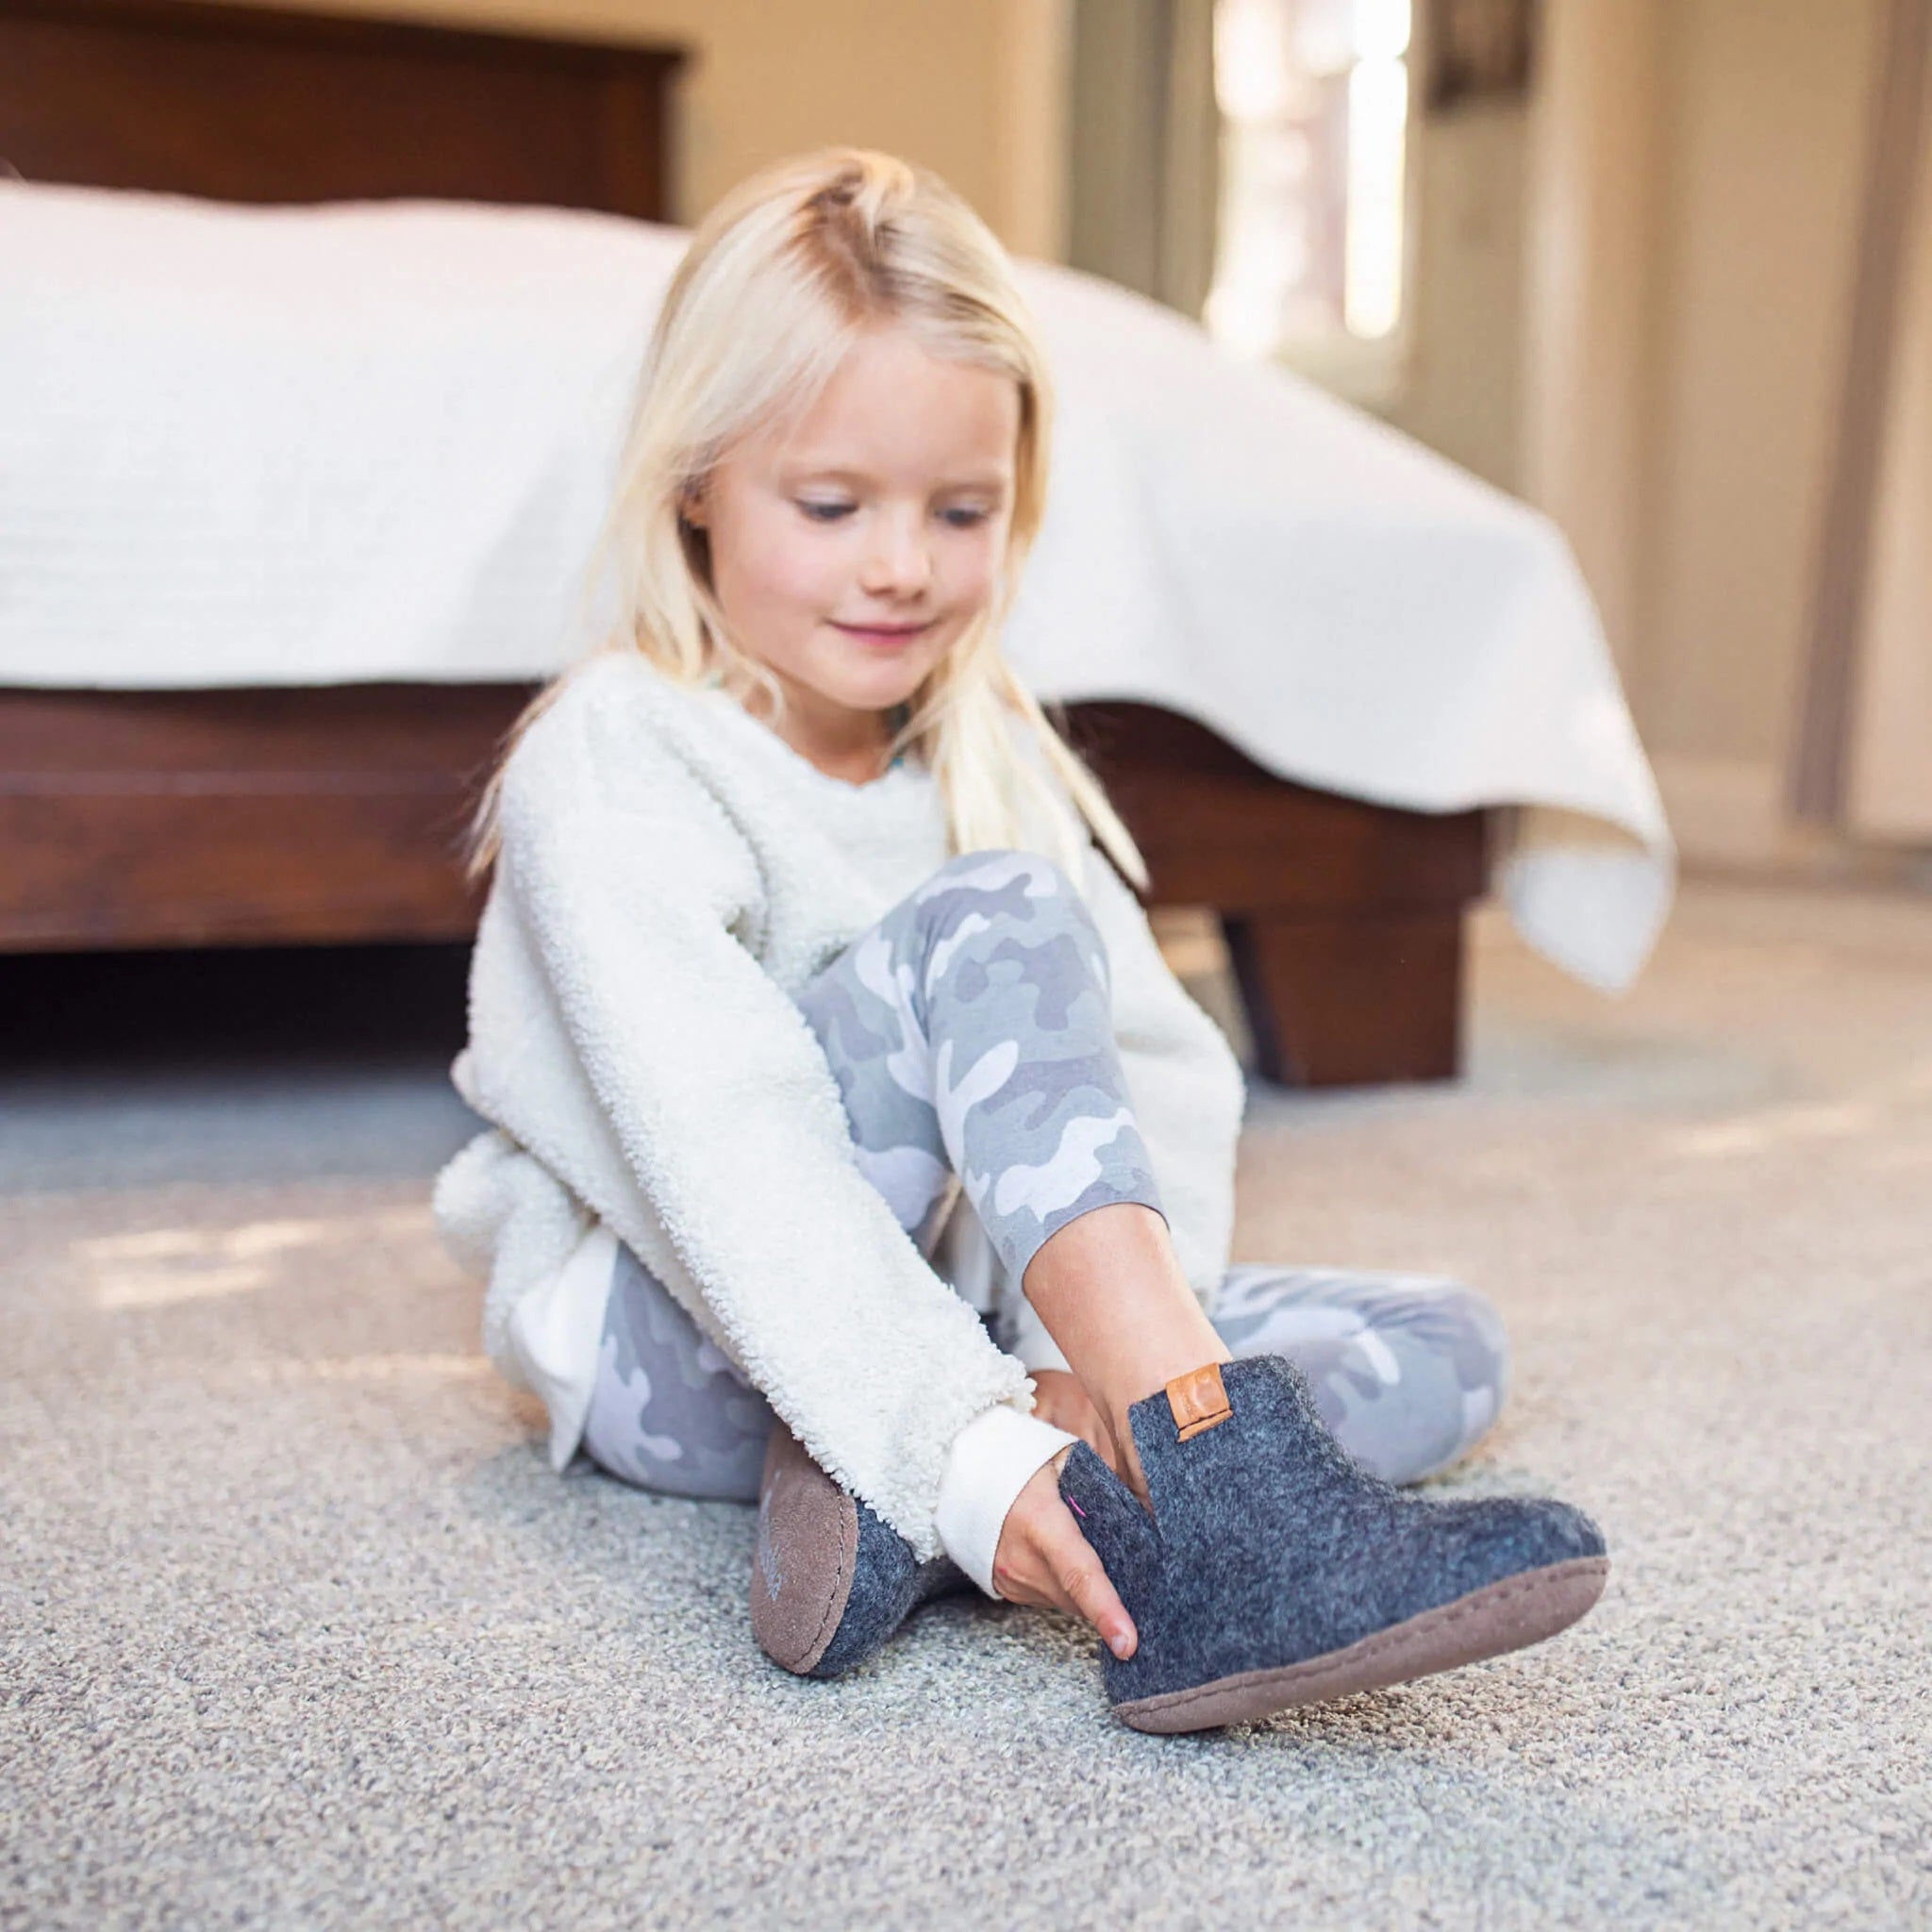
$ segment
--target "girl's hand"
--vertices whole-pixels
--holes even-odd
[[[1118,1458],[1112,1436],[1077,1377],[1068,1371],[1041,1370],[1031,1372],[1035,1387],[1034,1415],[1081,1439],[1118,1474]]]
[[[1057,1475],[1071,1449],[1070,1444],[1040,1468],[1016,1498],[1005,1520],[994,1557],[993,1578],[1001,1596],[1017,1603],[1057,1608],[1091,1623],[1119,1658],[1130,1657],[1139,1641],[1134,1625],[1091,1546],[1058,1493]]]

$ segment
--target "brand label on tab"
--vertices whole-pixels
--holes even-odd
[[[1225,1393],[1219,1363],[1210,1362],[1167,1383],[1165,1391],[1179,1440],[1183,1441],[1227,1420],[1233,1414]]]

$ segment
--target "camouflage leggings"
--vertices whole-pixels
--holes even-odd
[[[1128,1201],[1161,1207],[1149,1158],[1130,1108],[1111,1026],[1106,950],[1083,899],[1059,868],[1034,853],[981,852],[951,859],[812,979],[797,1001],[823,1044],[845,1102],[860,1168],[924,1246],[956,1172],[1012,1284],[1053,1232],[1093,1207]],[[1392,1481],[1409,1481],[1457,1458],[1492,1422],[1505,1391],[1508,1351],[1499,1320],[1485,1299],[1456,1281],[1419,1275],[1238,1264],[1225,1273],[1211,1319],[1233,1355],[1287,1355],[1307,1371],[1324,1419],[1352,1454]],[[625,1244],[619,1243],[583,1446],[594,1462],[629,1482],[669,1494],[754,1501],[773,1413]]]

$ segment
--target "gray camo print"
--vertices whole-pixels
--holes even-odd
[[[1281,1354],[1307,1373],[1323,1421],[1346,1449],[1376,1474],[1395,1483],[1410,1482],[1457,1461],[1494,1423],[1507,1392],[1510,1352],[1501,1318],[1487,1298],[1454,1279],[1412,1274],[1236,1263],[1223,1275],[1212,1321],[1233,1356]]]
[[[859,1166],[923,1248],[955,1172],[1012,1281],[1058,1227],[1095,1207],[1130,1200],[1162,1210],[1147,1150],[1133,1117],[1111,1025],[1108,967],[1104,943],[1080,891],[1049,858],[1019,851],[985,851],[955,857],[828,963],[797,1001],[824,1047],[845,1104]],[[1471,1289],[1434,1277],[1238,1264],[1225,1274],[1214,1321],[1233,1354],[1286,1354],[1309,1372],[1324,1419],[1348,1449],[1391,1481],[1409,1481],[1459,1457],[1492,1420],[1504,1392],[1507,1348],[1494,1309]],[[755,1501],[772,1413],[632,1253],[620,1243],[583,1448],[603,1468],[638,1486],[682,1496]]]
[[[998,849],[956,857],[842,952],[805,990],[798,1002],[828,1055],[852,1123],[859,1165],[910,1233],[923,1229],[955,1172],[1011,1279],[1020,1280],[1038,1247],[1063,1224],[1095,1207],[1132,1200],[1162,1209],[1148,1154],[1129,1105],[1113,1031],[1106,947],[1078,888],[1046,857]]]
[[[588,1455],[606,1470],[639,1487],[696,1499],[755,1500],[773,1411],[762,1395],[742,1379],[653,1274],[620,1241],[613,1268],[597,1374],[582,1445]]]

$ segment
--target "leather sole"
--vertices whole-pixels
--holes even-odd
[[[1607,1557],[1585,1557],[1522,1573],[1406,1620],[1344,1648],[1288,1666],[1236,1674],[1195,1687],[1118,1704],[1113,1710],[1126,1724],[1147,1733],[1174,1734],[1256,1721],[1299,1705],[1333,1699],[1478,1661],[1541,1641],[1580,1619],[1601,1596],[1608,1572]]]
[[[858,1521],[856,1504],[816,1464],[782,1423],[774,1423],[763,1468],[750,1592],[751,1618],[755,1636],[767,1656],[790,1673],[808,1674],[820,1661],[842,1620],[852,1589],[858,1544]]]

